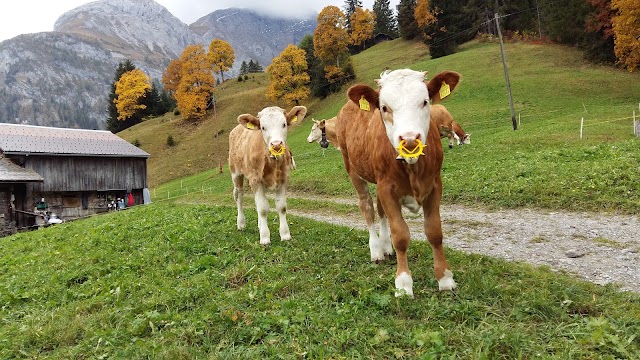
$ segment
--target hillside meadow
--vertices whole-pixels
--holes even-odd
[[[257,220],[250,193],[246,197],[247,230],[237,231],[226,159],[228,148],[227,136],[240,113],[255,113],[272,104],[265,99],[266,74],[254,74],[246,81],[228,80],[217,89],[217,109],[201,122],[190,123],[173,114],[147,121],[118,134],[129,141],[137,140],[150,155],[149,174],[154,203],[0,239],[0,358],[92,359],[367,358],[425,359],[442,358],[481,359],[545,358],[560,359],[640,359],[640,295],[618,291],[615,285],[596,286],[560,272],[447,249],[447,256],[459,286],[455,293],[439,293],[433,275],[430,245],[414,241],[408,256],[414,279],[415,299],[394,298],[395,261],[379,265],[370,263],[365,232],[289,216],[293,241],[280,242],[274,213],[270,215],[272,244],[266,248],[258,244]],[[492,207],[520,207],[636,213],[640,210],[637,139],[633,136],[630,117],[640,100],[640,75],[585,63],[577,51],[554,45],[507,44],[507,54],[519,128],[512,129],[498,44],[468,42],[453,56],[432,60],[422,44],[396,40],[377,45],[353,57],[358,81],[371,84],[385,67],[428,70],[431,75],[446,69],[461,72],[464,81],[444,104],[472,137],[471,145],[445,149],[443,202]],[[333,212],[359,216],[355,206],[321,201],[328,197],[354,197],[338,151],[305,142],[313,119],[333,117],[345,101],[344,92],[308,101],[309,117],[291,131],[289,140],[298,168],[291,173],[289,208]],[[579,139],[580,120],[584,117],[583,139]],[[167,146],[169,134],[177,145]]]
[[[443,168],[444,198],[445,202],[494,207],[531,207],[580,211],[602,211],[632,213],[640,212],[640,188],[638,140],[633,134],[633,111],[640,117],[640,74],[586,63],[577,50],[556,45],[520,43],[505,44],[518,127],[513,130],[498,43],[473,42],[463,45],[458,53],[438,59],[431,59],[422,43],[394,40],[377,45],[353,57],[357,78],[354,82],[374,85],[374,80],[387,67],[391,69],[406,67],[427,71],[432,75],[444,70],[454,70],[462,73],[462,81],[451,97],[442,102],[471,137],[471,145],[446,149]],[[223,181],[217,187],[228,193],[231,187],[226,168],[228,133],[237,123],[235,118],[242,113],[255,113],[272,104],[263,97],[267,79],[265,74],[255,74],[247,81],[230,80],[219,86],[217,111],[199,123],[189,123],[172,114],[140,124],[118,134],[129,141],[140,140],[141,148],[152,154],[149,164],[150,186],[162,194],[168,181],[214,169],[223,164],[226,176],[209,176],[209,181]],[[347,99],[343,91],[323,99],[313,99],[304,104],[310,109],[307,119],[290,131],[289,142],[299,167],[291,176],[290,191],[318,195],[353,196],[353,192],[338,152],[330,148],[323,152],[317,144],[308,144],[305,140],[312,125],[311,118],[320,119],[334,117]],[[170,133],[178,141],[176,146],[168,147],[165,140]],[[583,139],[579,137],[581,120],[584,119]]]
[[[276,225],[272,224],[272,244],[267,247],[259,246],[257,226],[248,226],[244,232],[236,231],[235,208],[222,206],[166,204],[159,203],[130,209],[0,239],[0,358],[77,359],[241,359],[360,358],[415,359],[420,358],[503,359],[525,358],[582,359],[610,358],[637,359],[640,355],[640,298],[636,293],[619,293],[614,286],[598,286],[552,271],[447,249],[447,255],[459,285],[456,293],[439,293],[433,275],[430,246],[424,242],[414,242],[409,253],[415,284],[415,299],[394,298],[394,261],[379,265],[370,262],[365,232],[289,216],[293,240],[285,243],[278,239]],[[247,210],[247,224],[256,224],[256,212]]]

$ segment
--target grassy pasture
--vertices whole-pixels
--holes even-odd
[[[394,262],[378,265],[370,263],[365,233],[290,216],[293,241],[284,243],[279,240],[275,214],[271,213],[272,244],[266,248],[259,245],[255,211],[247,211],[248,229],[241,233],[235,229],[235,209],[223,206],[153,204],[0,239],[0,358],[92,359],[301,358],[444,358],[484,359],[543,358],[638,358],[640,354],[640,299],[637,294],[620,293],[612,286],[600,287],[546,269],[448,250],[448,257],[460,287],[456,294],[438,292],[432,273],[431,248],[424,242],[414,242],[409,254],[414,277],[416,296],[414,300],[393,297]]]
[[[460,52],[440,59],[430,59],[424,45],[395,39],[381,44],[353,57],[358,80],[372,85],[383,69],[409,67],[432,74],[448,69],[461,72],[463,80],[452,96],[443,102],[455,118],[472,136],[472,145],[446,149],[443,169],[444,201],[470,205],[479,204],[492,207],[515,207],[526,206],[550,209],[636,213],[640,210],[640,188],[638,140],[633,134],[631,117],[634,110],[640,117],[640,74],[631,74],[617,69],[585,63],[578,51],[557,45],[507,44],[506,48],[516,113],[520,123],[518,130],[513,131],[498,44],[472,42],[462,46]],[[247,82],[227,81],[218,89],[219,103],[216,114],[197,124],[189,124],[174,115],[148,121],[119,134],[128,140],[139,139],[143,148],[152,154],[149,164],[150,182],[158,193],[165,193],[170,181],[217,167],[220,161],[225,165],[225,176],[210,176],[209,181],[223,181],[215,187],[228,194],[231,188],[226,169],[229,130],[235,126],[237,114],[247,112],[256,113],[268,104],[263,95],[266,79],[265,74],[257,74]],[[321,100],[315,99],[306,104],[310,110],[307,119],[290,131],[289,141],[299,167],[291,176],[290,191],[324,195],[352,196],[354,192],[344,171],[340,153],[330,148],[323,152],[318,145],[305,143],[313,119],[334,117],[346,99],[343,91]],[[172,148],[166,146],[167,133],[173,133],[179,145]],[[584,117],[583,139],[579,139],[580,121]],[[213,136],[221,129],[223,133],[218,137]]]

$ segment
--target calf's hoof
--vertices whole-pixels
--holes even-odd
[[[444,275],[441,279],[438,280],[439,290],[442,291],[452,291],[456,289],[457,285],[454,280],[453,277],[453,273],[452,273],[449,269],[445,270]]]
[[[405,272],[396,277],[395,282],[396,289],[395,292],[395,297],[407,297],[414,298],[413,289],[413,281],[411,275],[410,275]]]

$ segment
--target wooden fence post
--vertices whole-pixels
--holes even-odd
[[[584,118],[584,117],[581,118],[580,134],[580,139],[582,139],[583,135]]]

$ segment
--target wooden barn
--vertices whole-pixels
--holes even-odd
[[[8,229],[13,226],[18,229],[34,226],[36,218],[33,214],[37,202],[44,198],[48,206],[48,210],[64,220],[70,220],[102,212],[108,211],[110,202],[119,198],[127,198],[132,195],[134,204],[142,204],[149,201],[147,170],[147,161],[149,154],[108,131],[73,129],[7,124],[0,123],[0,195],[0,210],[4,215],[4,223],[0,217],[0,234]]]

